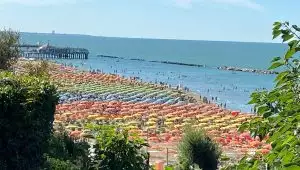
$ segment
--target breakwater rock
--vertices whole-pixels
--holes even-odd
[[[153,61],[149,61],[144,59],[134,58],[130,58],[126,60],[144,61],[150,62],[161,63],[166,64],[181,65],[187,66],[198,67],[204,67],[204,65],[196,64],[183,63],[179,62],[163,61],[159,61],[155,60]],[[97,55],[97,57],[109,58],[118,59],[127,59],[125,58],[116,56],[102,55]]]
[[[178,62],[163,61],[149,61],[151,62],[162,63],[166,64],[181,65],[187,66],[198,67],[203,67],[203,65],[195,64],[182,63]]]
[[[97,57],[109,58],[120,59],[125,59],[122,57],[113,56],[105,55],[97,55]]]
[[[265,70],[253,69],[247,68],[243,68],[228,66],[223,66],[221,67],[217,67],[217,69],[224,70],[233,71],[248,72],[263,74],[277,74],[279,73],[275,71]]]

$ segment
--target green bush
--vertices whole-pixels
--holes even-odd
[[[43,169],[48,170],[80,170],[80,168],[76,167],[72,162],[58,159],[57,158],[47,157],[46,156],[46,161],[44,166],[45,168]]]
[[[59,167],[65,164],[70,165],[68,166],[76,169],[80,169],[84,170],[89,168],[90,164],[89,157],[88,158],[89,153],[88,151],[89,145],[87,142],[81,141],[76,142],[72,139],[65,133],[61,133],[57,134],[54,134],[50,137],[49,142],[48,151],[46,154],[47,160],[48,160],[44,167],[47,169],[53,169],[53,167]]]
[[[43,162],[43,155],[47,150],[48,140],[51,134],[54,117],[55,107],[58,101],[58,98],[55,86],[41,78],[22,76],[15,75],[7,72],[0,72],[0,137],[0,169],[12,169],[16,170],[23,169],[39,169]]]
[[[96,143],[95,148],[95,152],[96,156],[94,160],[94,169],[109,170],[142,170],[149,169],[147,162],[148,158],[148,154],[141,149],[147,145],[143,140],[137,137],[134,139],[129,140],[127,131],[118,130],[118,129],[112,126],[100,125],[88,125],[88,127],[95,135]]]
[[[19,43],[19,33],[15,32],[11,30],[0,30],[0,70],[5,70],[9,69],[19,56],[20,54],[19,48],[17,46]]]
[[[189,170],[190,169],[196,165],[200,168],[204,170],[216,170],[218,166],[218,161],[221,154],[220,150],[217,144],[209,138],[203,130],[199,129],[186,128],[183,137],[182,141],[180,142],[178,147],[179,151],[179,160],[181,169]]]
[[[43,61],[35,61],[25,62],[22,67],[25,69],[25,73],[30,76],[40,77],[44,77],[46,78],[50,76],[50,72],[52,68],[52,65],[47,61],[41,60]]]

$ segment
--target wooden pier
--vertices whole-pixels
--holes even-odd
[[[66,48],[51,46],[49,44],[41,46],[37,45],[22,44],[24,45],[19,45],[20,51],[21,49],[21,54],[23,57],[38,58],[57,59],[88,59],[89,52],[87,49],[81,48],[75,48],[65,47]]]

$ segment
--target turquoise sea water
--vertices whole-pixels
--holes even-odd
[[[196,92],[200,93],[202,96],[213,97],[218,97],[217,103],[226,103],[227,107],[233,109],[238,109],[244,111],[250,111],[251,106],[247,105],[250,93],[256,89],[265,88],[270,89],[273,85],[273,80],[276,75],[262,75],[253,73],[235,72],[219,70],[212,68],[218,66],[234,66],[252,68],[265,69],[269,66],[271,58],[284,54],[285,46],[281,44],[260,43],[224,42],[202,41],[159,40],[98,37],[79,35],[39,34],[21,33],[21,41],[25,43],[36,44],[37,42],[44,43],[48,42],[52,45],[76,47],[81,47],[89,49],[90,53],[89,59],[84,61],[78,60],[60,60],[61,62],[70,63],[77,65],[86,69],[100,69],[106,72],[112,73],[117,69],[119,74],[126,76],[137,76],[146,81],[158,81],[166,82],[175,86],[180,83]],[[199,64],[208,66],[203,68],[141,61],[129,60],[131,58],[137,58],[147,60],[169,61],[193,64]],[[103,58],[95,56],[98,54],[116,56],[125,58],[123,59]],[[82,65],[83,61],[86,64]]]

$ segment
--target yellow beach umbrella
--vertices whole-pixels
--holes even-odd
[[[62,123],[62,121],[58,120],[54,120],[54,123]]]
[[[149,121],[154,121],[154,122],[158,120],[157,118],[150,118]]]
[[[95,120],[107,120],[107,118],[105,117],[96,117]],[[91,118],[93,118],[92,116]],[[96,114],[96,116],[97,116],[97,115]],[[89,117],[88,116],[88,118],[89,118]]]
[[[172,125],[174,123],[172,122],[165,122],[164,124],[168,125]]]
[[[178,124],[180,125],[176,125],[173,127],[177,128],[181,128],[185,125],[181,124]]]
[[[138,125],[140,123],[137,121],[130,121],[132,122],[128,122],[128,124],[133,125]]]
[[[69,116],[73,114],[72,112],[67,112],[62,114],[64,116]]]
[[[90,119],[94,119],[100,116],[98,115],[90,115],[86,118]]]
[[[152,125],[156,124],[156,122],[150,121],[145,123],[148,125]]]
[[[65,127],[66,129],[77,128],[79,127],[75,125],[69,125]]]

